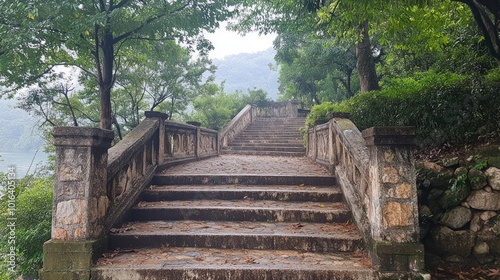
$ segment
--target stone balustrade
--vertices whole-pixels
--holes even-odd
[[[163,146],[164,144],[164,161],[162,166],[164,167],[181,162],[192,160],[197,160],[208,157],[218,155],[219,150],[218,139],[218,131],[207,129],[192,125],[178,123],[170,121],[165,121],[165,136]]]
[[[267,102],[259,103],[258,106],[254,107],[257,116],[268,117],[298,117],[299,113],[299,102],[293,101],[285,101],[283,102]]]
[[[423,263],[423,246],[418,241],[419,232],[417,195],[416,190],[415,165],[413,157],[413,149],[415,138],[415,129],[411,127],[375,127],[360,132],[357,128],[348,118],[347,114],[336,114],[328,123],[315,126],[308,133],[307,156],[319,163],[336,175],[337,181],[344,193],[347,202],[351,207],[356,224],[363,236],[374,265],[382,278],[399,279],[418,279],[422,277]]]
[[[246,105],[231,121],[222,131],[220,134],[220,147],[227,147],[228,143],[232,141],[242,131],[251,123],[253,122],[255,117],[257,116],[255,106],[250,105]]]
[[[90,279],[90,268],[95,258],[99,256],[106,245],[106,233],[116,224],[121,222],[128,209],[136,202],[143,189],[148,186],[157,170],[182,162],[218,155],[218,135],[216,131],[195,126],[168,121],[168,115],[156,112],[146,112],[146,118],[120,141],[114,146],[110,148],[113,138],[112,131],[94,128],[72,127],[57,127],[53,132],[56,149],[56,159],[52,230],[51,240],[44,244],[44,265],[40,275],[42,279]]]

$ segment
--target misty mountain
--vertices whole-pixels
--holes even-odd
[[[266,91],[271,99],[276,100],[278,96],[278,89],[279,85],[278,80],[279,72],[274,70],[271,70],[270,65],[276,65],[274,58],[276,51],[271,48],[265,51],[254,53],[245,53],[228,56],[223,59],[217,59],[213,60],[213,64],[217,66],[216,78],[215,81],[219,84],[225,80],[224,89],[225,93],[231,93],[238,90],[243,92],[247,92],[247,90],[256,88]]]
[[[6,100],[0,99],[0,127],[2,128],[0,131],[0,151],[19,152],[32,152],[41,148],[43,144],[43,141],[39,134],[40,133],[37,126],[38,122],[35,118],[31,116],[25,111],[21,109],[15,108],[16,102],[12,100]]]

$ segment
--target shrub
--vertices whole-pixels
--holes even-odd
[[[15,224],[16,271],[17,275],[26,275],[37,276],[38,270],[42,267],[43,255],[43,243],[50,239],[52,207],[53,181],[53,177],[35,178],[28,176],[22,179],[16,180],[16,186],[15,215],[16,219]],[[0,249],[2,253],[9,252],[10,248],[13,244],[8,244],[8,239],[7,216],[8,218],[7,204],[8,196],[4,196],[0,201]],[[4,279],[14,278],[15,275],[9,275],[5,273],[0,275]],[[5,262],[0,263],[1,271],[6,271]]]
[[[437,146],[445,143],[459,144],[477,141],[478,137],[489,133],[500,134],[500,99],[497,92],[500,84],[500,70],[495,69],[485,76],[474,77],[448,73],[427,72],[418,74],[411,78],[399,78],[388,81],[383,90],[360,94],[339,104],[329,104],[318,110],[313,107],[310,112],[316,111],[307,125],[312,125],[314,120],[324,120],[330,111],[340,109],[351,113],[351,118],[360,130],[373,126],[389,126],[408,125],[417,127],[417,142],[422,146]]]

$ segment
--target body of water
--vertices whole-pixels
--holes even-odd
[[[47,164],[47,155],[41,150],[37,152],[6,152],[0,151],[0,172],[6,173],[9,171],[9,167],[13,166],[15,169],[16,177],[21,178],[28,174],[33,174],[43,166]]]

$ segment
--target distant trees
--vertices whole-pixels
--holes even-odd
[[[256,104],[269,101],[267,93],[262,90],[256,89],[249,90],[245,93],[238,91],[231,93],[225,93],[224,90],[223,85],[220,86],[215,84],[206,84],[198,96],[193,100],[193,107],[194,111],[187,115],[186,118],[191,120],[200,122],[205,127],[217,130],[221,129],[242,109],[248,104]]]
[[[53,75],[57,66],[72,66],[78,68],[89,78],[94,79],[99,93],[100,109],[100,128],[110,129],[113,122],[112,107],[112,90],[117,80],[117,75],[124,61],[158,45],[184,42],[202,52],[210,48],[211,44],[200,35],[201,30],[214,30],[219,23],[231,15],[230,1],[202,1],[180,0],[169,1],[113,0],[86,0],[77,2],[69,1],[43,0],[45,1],[0,1],[0,10],[4,11],[0,24],[0,84],[10,88],[19,88],[41,83],[56,79]]]
[[[278,1],[265,1],[253,0],[255,7],[247,12],[240,14],[240,25],[234,28],[241,30],[258,30],[263,33],[277,32],[279,36],[276,45],[278,52],[277,60],[281,67],[281,94],[298,98],[307,104],[319,103],[326,100],[333,101],[338,95],[350,96],[349,90],[365,92],[379,89],[379,83],[383,84],[389,73],[398,76],[411,74],[412,71],[427,70],[433,67],[446,67],[445,59],[450,66],[459,64],[458,54],[465,55],[464,49],[469,48],[470,54],[461,58],[471,64],[469,56],[483,60],[482,64],[488,64],[487,59],[482,58],[479,50],[485,45],[494,50],[498,37],[498,25],[494,23],[499,17],[499,5],[497,1],[481,0],[447,0],[439,2],[420,0],[402,2],[377,0],[361,1],[354,0],[332,1],[315,0],[299,1],[282,0]],[[323,63],[324,56],[319,52],[311,53],[313,42],[323,45],[322,51],[330,54],[332,46],[341,50],[355,50],[355,57],[346,54],[343,65],[339,64],[339,55],[329,57],[331,66]],[[467,3],[473,12],[474,18],[483,31],[484,40],[479,39],[476,32],[471,32],[471,18],[466,6],[457,2]],[[329,84],[330,94],[326,94],[326,80],[336,77],[335,82]],[[359,84],[353,84],[348,73],[357,75]],[[337,83],[346,94],[339,94],[339,88]],[[411,60],[413,65],[405,64]],[[437,59],[433,61],[429,57]]]

